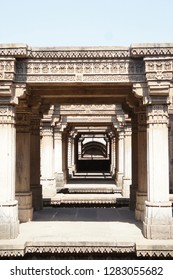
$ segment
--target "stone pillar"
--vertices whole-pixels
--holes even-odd
[[[110,171],[113,178],[115,178],[116,168],[116,157],[115,159],[116,155],[116,139],[114,135],[112,135],[111,138],[111,160]]]
[[[72,174],[74,173],[75,167],[75,139],[73,135],[71,138],[71,160]]]
[[[68,148],[67,143],[68,145],[67,138],[67,134],[65,130],[62,134],[62,164],[63,180],[65,185],[67,182],[67,176],[68,172],[67,167],[67,146]]]
[[[123,186],[122,193],[123,197],[129,198],[130,194],[130,189],[132,173],[132,166],[131,161],[132,163],[131,150],[131,125],[129,122],[128,124],[126,123],[124,131],[124,171],[123,182]]]
[[[16,112],[16,199],[18,200],[19,210],[19,218],[20,222],[27,222],[31,220],[32,220],[33,216],[32,199],[32,193],[30,189],[30,113],[26,106],[19,108]]]
[[[157,239],[168,239],[173,238],[173,230],[172,207],[171,203],[169,200],[169,183],[168,150],[168,107],[165,100],[165,105],[164,103],[153,105],[155,104],[148,105],[147,110],[147,125],[148,123],[147,132],[147,169],[148,179],[147,200],[145,203],[146,208],[145,211],[145,219],[143,223],[143,233],[146,238]]]
[[[173,111],[171,107],[171,114],[169,114],[169,189],[171,194],[173,194]]]
[[[68,136],[68,177],[71,178],[72,176],[72,168],[71,164],[72,160],[72,156],[71,143],[71,136]]]
[[[124,132],[125,131],[121,130],[119,132],[118,130],[117,145],[117,173],[116,175],[117,187],[122,188],[123,184],[124,167]]]
[[[137,118],[137,114],[132,114],[132,118],[131,116],[132,122],[132,183],[130,187],[130,202],[129,206],[130,210],[135,210],[136,204],[136,193],[138,186],[138,133]]]
[[[40,183],[40,115],[38,114],[32,114],[31,119],[31,138],[30,161],[30,183],[32,194],[32,201],[34,210],[38,210],[42,209],[42,186]]]
[[[138,188],[136,194],[136,203],[135,216],[137,220],[139,220],[143,221],[144,219],[145,202],[147,198],[147,134],[146,113],[146,108],[144,107],[139,109],[137,114],[138,122]]]
[[[62,132],[59,128],[55,126],[54,129],[54,170],[55,174],[56,186],[57,191],[61,191],[60,190],[64,185],[64,179],[63,168],[62,155],[63,151],[62,138]]]
[[[0,153],[0,158],[2,163],[1,167],[0,178],[0,239],[13,239],[17,237],[19,232],[18,207],[18,202],[15,198],[15,180],[16,172],[15,174],[16,156],[16,140],[15,117],[15,107],[8,105],[0,105],[0,132],[1,138]]]
[[[53,127],[51,126],[51,122],[42,121],[41,134],[41,182],[43,190],[43,197],[50,197],[55,196],[56,192],[55,178],[54,173],[54,159],[53,140]]]

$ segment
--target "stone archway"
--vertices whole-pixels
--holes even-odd
[[[143,233],[146,238],[159,239],[169,239],[173,237],[172,213],[171,203],[169,200],[168,131],[169,115],[168,98],[172,96],[172,67],[173,45],[139,45],[128,48],[77,48],[71,49],[55,48],[30,48],[25,45],[0,45],[0,133],[4,135],[3,146],[0,150],[0,157],[3,158],[5,168],[0,176],[1,185],[0,190],[0,195],[2,199],[0,231],[0,239],[17,237],[19,227],[18,210],[24,213],[27,222],[31,217],[32,207],[32,193],[40,199],[40,186],[38,180],[33,180],[34,172],[29,172],[32,165],[33,155],[34,151],[29,143],[25,148],[24,141],[20,145],[15,133],[20,126],[20,138],[29,138],[31,121],[33,126],[37,121],[36,130],[39,131],[38,123],[41,119],[40,114],[45,112],[51,104],[67,104],[121,104],[125,113],[129,114],[132,121],[132,192],[136,198],[136,218],[143,220]],[[128,128],[124,133],[122,116],[116,116],[119,120],[117,143],[118,150],[117,157],[118,168],[117,173],[118,182],[123,182],[125,189],[128,178],[128,168],[125,177],[122,170],[127,157],[123,157],[125,147],[129,140],[128,135]],[[67,145],[63,139],[57,116],[55,115],[54,121],[55,125],[54,133],[57,146],[60,150],[63,145]],[[22,156],[17,158],[18,164],[16,173],[16,139],[18,150],[22,155],[26,148],[30,169],[25,160]],[[18,189],[17,202],[15,198],[15,192],[16,182],[20,182],[21,171],[26,175]],[[62,179],[58,161],[57,163],[57,178]],[[48,125],[47,134],[52,135],[52,131]],[[92,117],[88,122],[96,122],[96,119]],[[45,119],[45,126],[49,123],[51,119]],[[66,115],[62,119],[67,125]],[[37,168],[39,171],[39,161],[37,160]],[[138,156],[141,152],[143,161]]]

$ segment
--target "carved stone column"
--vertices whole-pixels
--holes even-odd
[[[12,239],[17,237],[19,232],[18,209],[18,202],[15,198],[15,180],[16,172],[15,174],[16,156],[16,140],[15,117],[15,107],[10,105],[0,105],[0,132],[1,138],[0,153],[0,157],[2,164],[1,163],[0,180],[0,239]]]
[[[71,137],[72,136],[68,135],[68,177],[71,178],[72,176],[72,168],[71,164],[72,160],[71,157],[72,157],[71,142]]]
[[[30,113],[26,106],[19,108],[16,112],[16,199],[18,200],[19,210],[19,218],[20,222],[26,222],[32,220],[33,215],[32,200],[32,193],[30,189]]]
[[[124,170],[123,183],[123,187],[122,191],[123,197],[125,197],[129,198],[130,194],[130,189],[132,173],[132,167],[131,160],[132,162],[131,153],[131,125],[130,123],[126,123],[124,130]]]
[[[62,155],[63,151],[62,136],[62,132],[60,128],[55,126],[54,129],[54,165],[55,163],[54,168],[56,183],[56,187],[58,191],[64,186],[64,181],[63,166]]]
[[[71,161],[72,173],[72,175],[75,169],[75,139],[73,135],[72,134],[71,141]]]
[[[43,190],[43,197],[51,197],[55,195],[56,193],[56,189],[54,171],[54,159],[53,140],[53,127],[51,126],[51,122],[42,121],[41,134],[41,182]]]
[[[146,108],[144,107],[139,109],[138,110],[137,114],[138,122],[138,188],[136,194],[136,203],[135,216],[137,220],[139,220],[143,221],[144,219],[145,200],[147,199],[147,134],[146,113]]]
[[[124,167],[124,130],[120,130],[119,132],[118,130],[117,145],[117,173],[116,175],[117,187],[122,188],[123,184]]]
[[[30,184],[32,193],[32,197],[33,205],[34,210],[38,210],[42,209],[42,186],[40,183],[40,115],[38,114],[32,114],[31,119],[31,147],[30,152],[31,150],[30,157]]]
[[[132,114],[132,118],[131,116],[132,122],[132,183],[130,187],[130,206],[129,204],[130,210],[135,210],[136,204],[136,193],[138,185],[138,133],[137,118],[137,114]]]
[[[147,132],[147,157],[148,181],[147,200],[145,203],[146,208],[145,211],[145,219],[143,225],[143,230],[145,238],[158,239],[168,239],[173,238],[173,230],[172,207],[171,203],[169,200],[169,183],[168,150],[168,107],[165,100],[165,103],[153,105],[149,105],[147,108],[147,121],[148,125]]]
[[[110,171],[113,178],[115,178],[116,168],[116,157],[115,159],[116,155],[116,139],[114,134],[113,133],[110,137],[111,141],[111,158]]]
[[[169,113],[169,186],[170,184],[169,189],[171,194],[173,194],[173,109],[171,104],[171,109]]]

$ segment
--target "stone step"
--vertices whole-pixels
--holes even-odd
[[[44,198],[43,200],[44,206],[55,205],[63,205],[61,204],[69,205],[86,204],[84,205],[102,204],[117,204],[117,203],[121,205],[124,203],[127,204],[127,199],[124,199],[121,194],[117,193],[111,194],[67,194],[59,193],[54,196],[55,197],[48,198]]]
[[[61,189],[61,193],[95,193],[114,193],[121,193],[121,188],[116,187],[116,185],[112,184],[108,185],[92,184],[88,185],[76,184],[67,184],[62,188]]]

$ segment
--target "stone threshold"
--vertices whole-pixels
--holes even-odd
[[[23,257],[27,254],[30,254],[31,258],[35,254],[48,254],[52,255],[56,254],[60,254],[65,256],[67,254],[105,254],[107,255],[112,254],[123,254],[127,257],[129,253],[129,255],[133,253],[138,258],[173,258],[173,242],[169,242],[169,244],[165,245],[163,240],[162,244],[158,244],[157,242],[150,242],[152,240],[149,240],[150,244],[146,244],[130,242],[67,242],[45,241],[28,241],[22,244],[15,244],[11,245],[7,244],[0,245],[0,258],[19,258]]]

